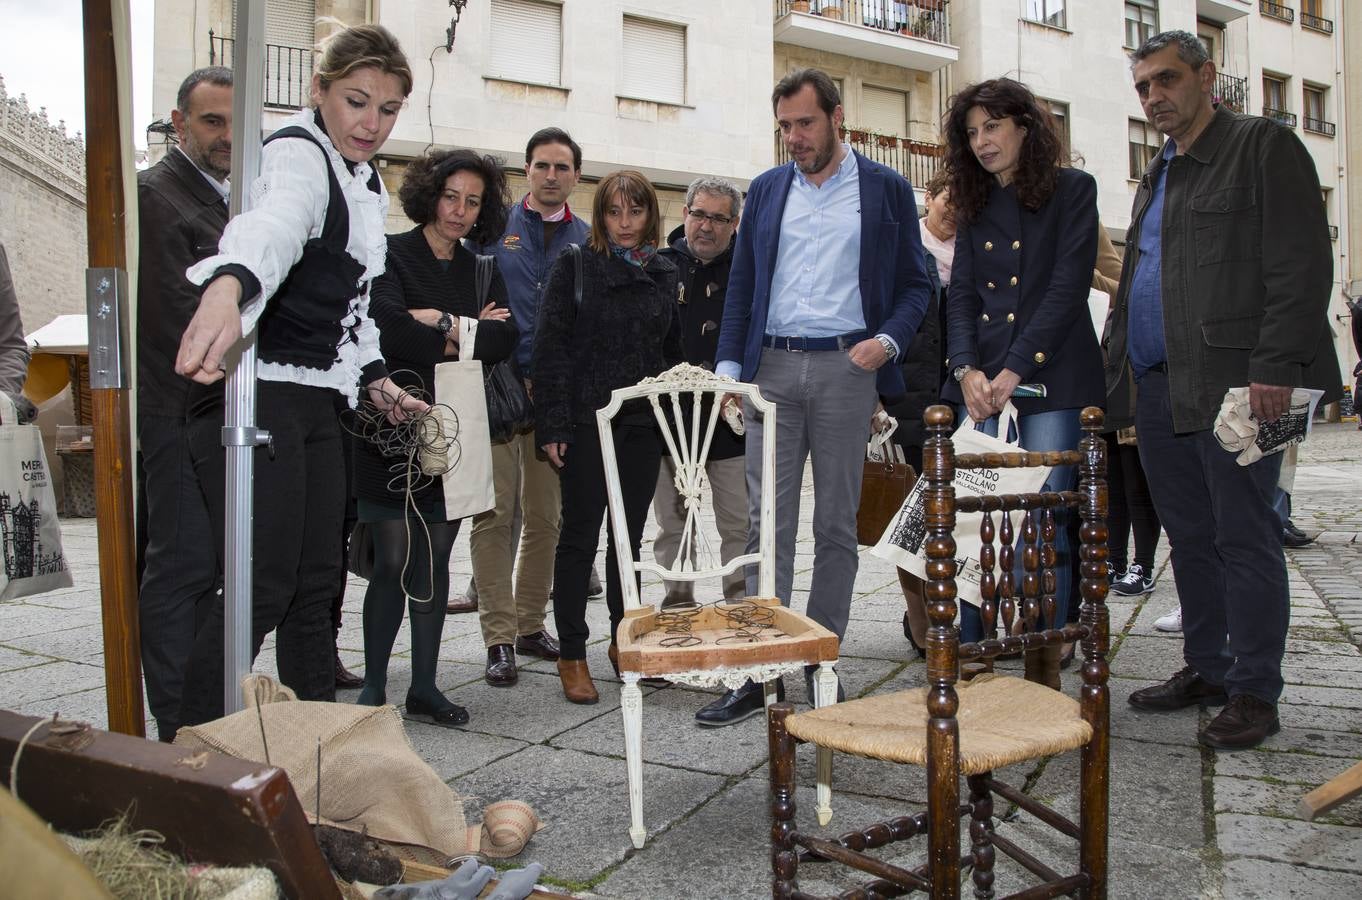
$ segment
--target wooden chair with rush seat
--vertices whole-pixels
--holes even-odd
[[[924,415],[928,433],[925,451],[929,631],[926,688],[876,695],[798,714],[786,703],[771,707],[769,729],[771,782],[773,897],[806,900],[814,896],[800,890],[797,875],[800,858],[830,859],[874,876],[845,897],[894,897],[919,892],[947,900],[962,896],[962,870],[968,866],[975,897],[1039,898],[1071,895],[1090,899],[1107,897],[1109,731],[1106,486],[1102,411],[1090,407],[1081,411],[1082,434],[1077,451],[955,455],[950,438],[954,416],[946,406],[932,406]],[[795,822],[794,751],[798,741],[867,758],[926,767],[928,809],[849,831],[832,841],[800,832]],[[1074,750],[1082,754],[1077,823],[994,776],[1004,766]],[[1077,465],[1078,490],[956,499],[953,484],[956,470],[1042,466]],[[956,625],[955,516],[980,512],[983,641],[961,645]],[[1077,841],[1077,867],[1063,874],[995,831],[995,796]],[[1079,625],[1056,624],[1054,508],[1076,508],[1080,517],[1081,612]],[[1044,650],[1068,641],[1081,641],[1081,699],[1077,701],[1038,682]],[[913,869],[891,864],[864,852],[921,835],[927,837],[927,860]],[[1039,879],[1008,894],[994,893],[994,861],[999,850]],[[992,659],[1018,649],[1027,656],[1026,679],[990,671]],[[1012,511],[1021,512],[1022,578],[1013,578]],[[961,663],[981,663],[985,673],[960,684]],[[1018,615],[1027,624],[1024,634],[1007,636]],[[961,820],[968,820],[969,846],[962,853]],[[960,778],[964,776],[969,792],[962,803]],[[994,515],[1002,512],[1000,528],[994,529]],[[994,552],[995,532],[1002,550]]]
[[[642,678],[660,678],[697,687],[738,687],[748,680],[764,685],[767,709],[776,700],[776,679],[818,665],[815,681],[819,707],[835,702],[838,637],[808,617],[783,606],[775,596],[775,525],[774,520],[776,411],[754,385],[735,381],[684,363],[634,386],[615,390],[608,405],[597,412],[611,525],[616,535],[628,533],[612,430],[613,419],[629,400],[650,405],[659,433],[676,470],[675,485],[685,502],[686,516],[680,550],[670,569],[649,561],[633,562],[626,553],[617,556],[625,611],[616,636],[630,796],[631,840],[640,849],[647,839],[642,814]],[[748,420],[746,430],[761,428],[763,473],[757,550],[722,562],[707,544],[702,512],[708,499],[706,465],[716,429],[730,427],[720,422],[722,398],[730,393],[744,399],[760,412],[761,422]],[[712,580],[754,564],[758,573],[758,594],[730,604],[716,588],[718,602],[707,603],[697,594],[694,609],[663,611],[640,601],[638,575],[644,571],[674,582]],[[831,750],[819,753],[817,774],[819,818],[830,818]]]

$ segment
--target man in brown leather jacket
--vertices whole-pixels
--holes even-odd
[[[1128,378],[1136,381],[1135,424],[1155,506],[1168,533],[1183,619],[1185,667],[1167,682],[1132,693],[1129,703],[1143,710],[1169,710],[1202,703],[1227,705],[1198,737],[1209,747],[1228,750],[1254,747],[1279,729],[1276,702],[1282,690],[1281,664],[1289,620],[1289,594],[1278,518],[1271,506],[1282,455],[1276,453],[1244,467],[1215,441],[1211,428],[1227,388],[1248,386],[1253,416],[1266,423],[1285,414],[1294,387],[1325,389],[1325,403],[1341,394],[1340,378],[1326,317],[1332,279],[1330,240],[1314,162],[1292,130],[1270,120],[1234,114],[1211,103],[1215,68],[1195,34],[1168,31],[1153,37],[1132,54],[1135,87],[1150,122],[1169,139],[1141,179],[1126,245],[1124,270],[1109,330],[1107,374],[1111,425],[1130,425]]]

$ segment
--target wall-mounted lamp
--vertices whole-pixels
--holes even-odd
[[[454,14],[446,31],[446,43],[445,48],[448,53],[452,53],[452,49],[454,44],[456,31],[463,9],[467,4],[467,0],[449,0],[449,5],[454,8]]]

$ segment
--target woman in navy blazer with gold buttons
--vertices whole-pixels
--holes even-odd
[[[947,381],[942,395],[994,434],[998,415],[1019,384],[1042,384],[1047,390],[1044,398],[1016,398],[1021,446],[1032,451],[1074,449],[1080,433],[1079,413],[1085,405],[1104,405],[1103,361],[1089,315],[1087,299],[1097,252],[1098,217],[1095,181],[1088,173],[1065,166],[1065,151],[1052,119],[1024,84],[1002,77],[970,86],[953,97],[947,119],[949,188],[958,226],[947,313]],[[1056,542],[1058,623],[1064,622],[1068,601],[1071,557],[1064,523],[1060,520]],[[1052,469],[1044,490],[1070,489],[1075,474],[1071,466]],[[979,637],[978,609],[967,606],[962,612],[962,640]],[[1058,647],[1046,666],[1058,683]]]

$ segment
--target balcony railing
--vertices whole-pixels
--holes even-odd
[[[1237,113],[1244,113],[1248,108],[1247,85],[1247,78],[1231,76],[1217,71],[1212,100]]]
[[[265,77],[263,105],[268,108],[285,109],[301,109],[309,99],[311,79],[313,74],[313,51],[309,49],[270,44],[266,44],[264,57]],[[210,29],[210,64],[232,67],[234,54],[234,38],[218,36]]]
[[[1334,31],[1334,24],[1332,20],[1302,12],[1300,17],[1302,27],[1310,29],[1326,34],[1332,34]]]
[[[1263,107],[1262,112],[1263,117],[1272,119],[1282,124],[1292,128],[1296,127],[1297,121],[1297,116],[1293,113],[1284,110],[1267,107]]]
[[[945,149],[942,145],[877,134],[863,129],[843,128],[840,133],[841,139],[849,143],[853,149],[869,159],[882,164],[900,173],[916,187],[924,186],[941,164]],[[790,158],[780,134],[777,130],[774,135],[777,164],[785,164]]]
[[[775,15],[777,19],[792,12],[816,15],[886,32],[893,32],[941,44],[949,44],[949,31],[947,13],[948,0],[909,0],[905,3],[894,0],[775,0]]]
[[[1329,225],[1328,228],[1329,234],[1332,241],[1338,240],[1339,234],[1339,230],[1338,226],[1334,225]]]
[[[1277,19],[1284,22],[1289,23],[1293,22],[1295,13],[1292,8],[1265,0],[1260,0],[1260,12],[1265,16]]]
[[[1328,122],[1321,119],[1312,118],[1307,116],[1303,118],[1303,126],[1304,130],[1329,137],[1334,137],[1336,133],[1336,127],[1334,123]]]

